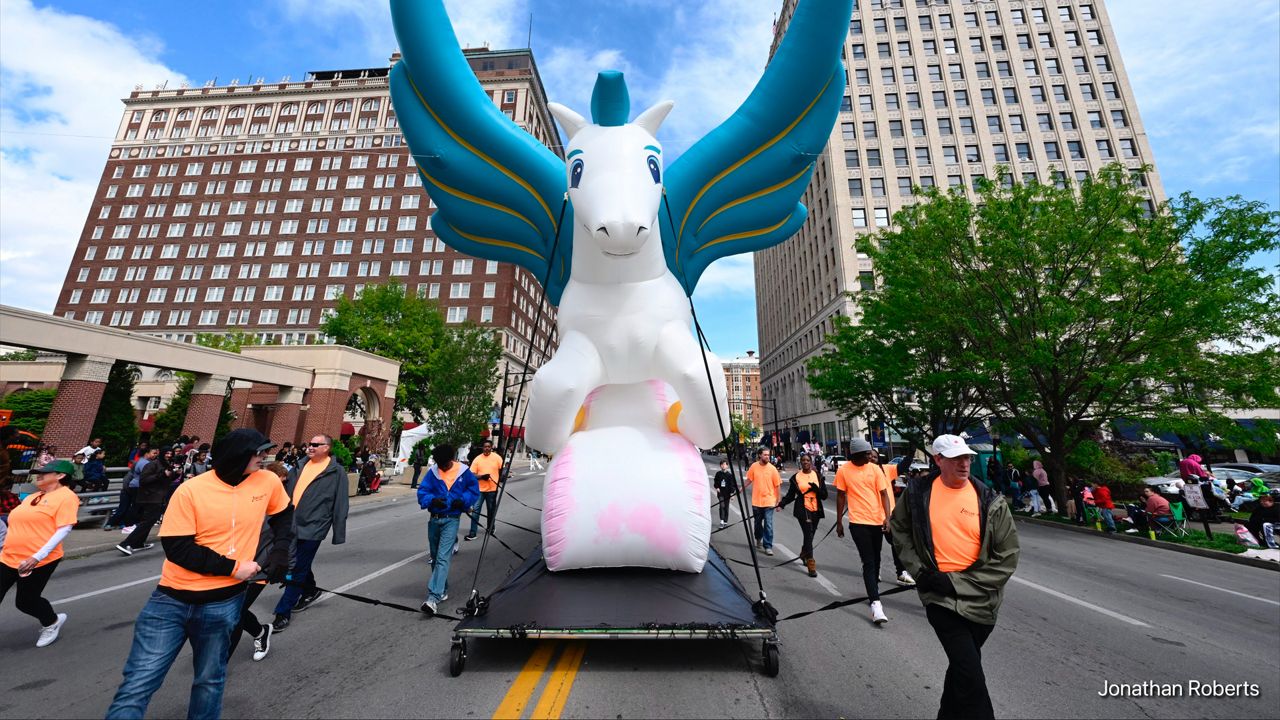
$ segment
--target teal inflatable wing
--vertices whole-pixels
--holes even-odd
[[[556,305],[569,278],[572,237],[572,209],[565,206],[566,177],[564,161],[505,116],[482,89],[460,48],[441,0],[391,0],[391,14],[403,57],[391,70],[391,97],[402,129],[428,193],[437,206],[430,227],[449,246],[469,255],[521,265],[540,279],[548,278],[546,292],[551,302]],[[548,268],[557,232],[562,225],[565,229],[555,253],[554,267]]]
[[[661,213],[662,235],[667,265],[691,296],[701,274],[716,258],[773,247],[795,233],[806,220],[807,210],[799,200],[811,176],[816,158],[828,141],[846,85],[840,57],[852,12],[852,0],[800,0],[784,38],[756,87],[738,110],[681,156],[667,171],[664,183],[669,210]]]

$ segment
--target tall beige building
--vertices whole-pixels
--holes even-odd
[[[782,245],[757,253],[755,263],[761,383],[765,403],[776,397],[783,424],[799,435],[814,434],[825,443],[863,436],[868,430],[865,418],[843,418],[813,395],[806,380],[806,361],[823,350],[837,314],[858,320],[857,293],[876,282],[871,260],[853,249],[856,238],[888,226],[893,213],[913,201],[912,187],[961,186],[971,192],[978,178],[995,178],[997,166],[1007,165],[1018,178],[1048,182],[1063,177],[1081,177],[1117,160],[1132,169],[1155,162],[1102,0],[856,0],[844,56],[847,84],[841,112],[804,197],[810,217],[799,233]],[[1166,199],[1159,177],[1153,169],[1140,180],[1155,204]],[[784,0],[774,44],[787,27],[796,0]]]

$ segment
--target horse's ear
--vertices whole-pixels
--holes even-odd
[[[673,101],[667,100],[660,102],[649,108],[639,115],[632,123],[641,127],[656,137],[657,131],[675,104]]]
[[[581,129],[590,123],[582,116],[564,105],[552,102],[547,104],[549,110],[565,131],[568,139],[572,139]]]

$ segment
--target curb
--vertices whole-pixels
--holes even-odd
[[[91,545],[64,551],[64,559],[81,559],[106,552],[115,551],[119,541]],[[348,518],[361,515],[390,503],[396,502],[399,498],[389,496],[372,502],[363,503],[350,509],[348,513]]]
[[[1144,537],[1133,536],[1122,533],[1105,534],[1091,528],[1021,516],[1014,514],[1015,521],[1046,527],[1051,527],[1081,534],[1085,534],[1102,539],[1126,542],[1233,563],[1280,572],[1280,563],[1203,548],[1151,540]]]

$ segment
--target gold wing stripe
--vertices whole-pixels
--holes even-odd
[[[532,249],[519,244],[503,240],[478,236],[463,231],[451,224],[446,222],[446,225],[454,232],[465,239],[479,243],[513,249],[530,253],[539,259],[545,261],[542,255]]]
[[[788,214],[785,218],[776,224],[769,227],[724,236],[704,244],[693,253],[694,255],[712,246],[725,242],[763,235],[770,233],[778,229],[788,222],[794,214],[794,212]]]
[[[527,224],[540,235],[541,231],[527,218],[514,210],[485,199],[470,194],[447,185],[430,175],[421,164],[415,163],[419,170],[428,181],[448,194],[513,216]]]
[[[543,209],[551,223],[553,230],[557,230],[556,219],[549,207],[539,193],[526,181],[472,145],[452,130],[435,112],[429,105],[418,89],[412,75],[408,72],[406,67],[405,75],[408,79],[423,108],[432,116],[435,121],[450,137],[513,181],[517,183],[527,191]]]
[[[677,238],[677,260],[679,256],[679,240],[683,235],[685,226],[690,215],[706,192],[715,184],[778,142],[792,131],[807,115],[821,98],[832,81],[835,75],[832,75],[801,114],[785,128],[766,143],[721,172],[714,177],[699,191],[686,211],[682,220]]]
[[[715,218],[718,215],[734,207],[769,194],[785,187],[801,177],[813,167],[813,163],[810,163],[796,174],[789,178],[779,183],[746,196],[738,199],[719,208],[706,219],[699,227],[697,232],[701,232],[708,222]]]

